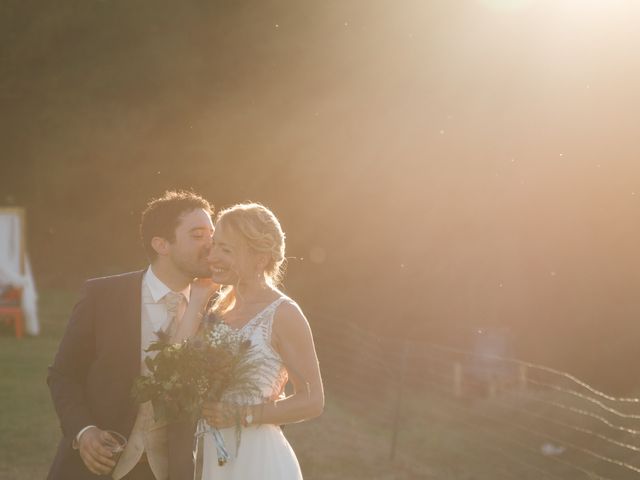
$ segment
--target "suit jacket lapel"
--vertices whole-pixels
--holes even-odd
[[[141,353],[140,349],[141,341],[141,309],[142,281],[144,270],[131,275],[130,282],[123,293],[123,324],[124,328],[122,342],[126,346],[123,353],[126,355],[126,366],[127,364],[126,380],[131,384],[136,377],[140,374],[141,368]]]

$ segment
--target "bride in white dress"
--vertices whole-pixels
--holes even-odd
[[[302,421],[318,416],[324,408],[324,395],[316,353],[309,324],[297,304],[276,289],[281,277],[285,251],[285,236],[275,215],[263,205],[249,203],[236,205],[220,212],[216,219],[213,243],[209,257],[213,272],[212,279],[200,279],[192,284],[190,301],[176,334],[176,341],[194,335],[199,327],[208,301],[218,284],[225,286],[208,314],[215,313],[222,322],[249,340],[262,361],[258,382],[261,388],[262,398],[257,398],[247,406],[228,403],[209,403],[203,407],[203,416],[210,425],[220,429],[232,458],[224,465],[219,467],[215,446],[209,436],[205,436],[202,480],[292,480],[303,478],[296,456],[282,432],[280,425]],[[243,419],[240,448],[236,451],[236,420],[238,413]],[[294,392],[285,397],[284,388],[289,381]]]

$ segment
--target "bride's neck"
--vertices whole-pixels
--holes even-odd
[[[241,307],[244,305],[248,305],[268,301],[270,297],[272,297],[274,292],[273,288],[264,281],[258,281],[249,283],[243,282],[235,287],[235,301],[236,307]]]

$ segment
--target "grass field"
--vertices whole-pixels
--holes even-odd
[[[508,392],[496,399],[474,399],[467,401],[455,401],[432,386],[409,394],[405,402],[395,458],[390,462],[391,431],[388,413],[378,415],[370,396],[376,393],[376,384],[369,391],[356,392],[355,398],[346,398],[328,388],[326,411],[318,420],[286,426],[285,432],[299,457],[306,480],[353,479],[403,479],[473,480],[562,478],[569,479],[595,478],[562,462],[580,465],[609,479],[640,479],[640,473],[569,449],[561,457],[550,459],[540,454],[540,446],[546,439],[527,433],[527,429],[540,430],[545,416],[555,415],[549,406],[540,406],[540,400],[555,401],[559,399],[531,391],[523,400]],[[6,328],[0,335],[0,363],[3,367],[0,394],[0,480],[41,479],[45,477],[60,436],[57,419],[53,410],[45,380],[47,367],[55,353],[75,297],[74,293],[59,291],[41,292],[40,311],[43,335],[17,341]],[[598,439],[575,430],[568,437],[561,428],[550,426],[544,432],[575,442],[585,442],[590,449],[611,456],[622,452],[625,462],[633,463],[638,453],[615,445],[598,443]],[[609,435],[600,422],[594,421],[581,427]],[[579,424],[567,414],[558,420]],[[389,411],[387,399],[376,403]],[[619,432],[618,439],[626,442],[624,434]],[[514,406],[521,409],[520,413],[512,411]]]
[[[57,419],[54,412],[46,383],[46,372],[55,352],[74,298],[72,294],[65,292],[47,291],[40,294],[42,336],[28,338],[18,341],[5,330],[0,338],[0,363],[3,369],[0,392],[0,480],[37,479],[44,478],[60,436]]]

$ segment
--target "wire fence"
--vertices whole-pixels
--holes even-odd
[[[615,397],[601,392],[570,374],[544,366],[499,356],[467,351],[441,345],[380,337],[352,323],[344,323],[339,328],[312,315],[312,322],[328,398],[327,418],[318,428],[330,429],[337,464],[343,454],[346,462],[378,463],[379,476],[368,474],[368,478],[495,478],[640,480],[640,399]],[[384,477],[382,464],[386,465],[389,475]],[[340,413],[332,416],[331,408]]]

